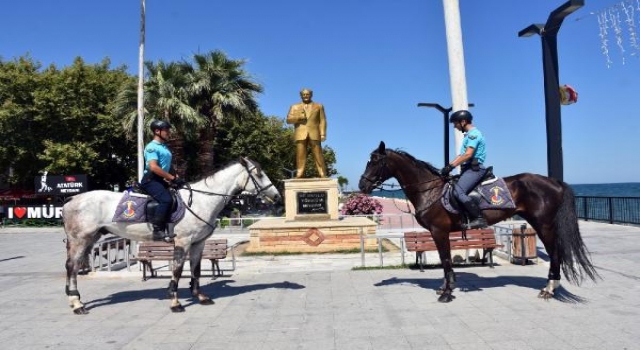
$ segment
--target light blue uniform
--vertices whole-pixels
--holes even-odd
[[[156,160],[158,164],[165,172],[169,172],[171,167],[172,155],[165,143],[161,143],[155,140],[151,140],[146,146],[144,150],[145,167],[144,174],[147,174],[149,171],[149,164],[151,160]]]
[[[482,134],[477,128],[474,128],[465,133],[460,152],[460,155],[465,154],[468,147],[472,147],[474,151],[472,158],[461,165],[461,175],[454,188],[454,192],[457,198],[463,203],[471,200],[467,195],[486,173],[486,169],[483,165],[486,157],[486,153],[485,140]],[[471,165],[474,158],[478,159],[479,167],[477,171],[472,170]]]
[[[460,155],[465,154],[468,147],[474,148],[474,153],[472,159],[467,162],[470,163],[474,157],[478,159],[479,164],[484,164],[486,156],[485,140],[481,132],[476,128],[474,128],[465,133],[464,137],[460,151]]]

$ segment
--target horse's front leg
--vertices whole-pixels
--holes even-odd
[[[190,250],[190,256],[191,276],[190,288],[192,296],[198,299],[199,303],[202,305],[209,305],[214,304],[213,300],[205,294],[201,293],[200,288],[199,280],[201,276],[201,259],[203,251],[204,246],[206,241],[204,240],[199,243],[192,246]]]
[[[170,308],[172,312],[184,312],[185,310],[178,300],[178,284],[182,274],[185,260],[185,249],[179,246],[175,246],[174,251],[174,261],[172,274],[172,278],[169,285],[169,296],[171,299],[171,304]]]
[[[452,267],[452,263],[449,239],[448,237],[448,233],[437,232],[432,232],[443,268],[444,274],[444,281],[442,286],[437,290],[437,294],[441,296],[438,299],[439,302],[450,302],[455,298],[452,293],[455,286],[456,278]]]

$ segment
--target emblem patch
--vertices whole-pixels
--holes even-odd
[[[135,216],[136,213],[134,207],[136,203],[132,201],[129,200],[122,204],[127,208],[123,210],[122,215],[127,218],[131,218]]]
[[[501,195],[502,189],[502,188],[498,186],[493,186],[490,190],[493,194],[490,198],[491,204],[494,205],[500,205],[504,203],[505,202],[505,198]]]

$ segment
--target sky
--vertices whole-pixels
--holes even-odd
[[[246,60],[245,69],[265,90],[257,99],[264,114],[285,118],[290,105],[299,102],[300,88],[312,88],[315,102],[324,104],[328,123],[326,144],[336,151],[338,174],[348,179],[347,189],[355,189],[371,152],[383,140],[388,148],[400,149],[437,167],[443,167],[444,117],[437,109],[416,107],[418,102],[432,102],[449,108],[452,104],[442,0],[325,0],[321,1],[263,0],[146,0],[146,31],[145,60],[186,61],[195,53],[223,50],[230,58]],[[564,180],[571,184],[640,182],[640,156],[638,152],[640,104],[640,0],[585,0],[585,5],[566,18],[558,34],[559,81],[578,90],[578,103],[562,107]],[[547,175],[545,116],[541,38],[537,35],[519,38],[518,32],[532,24],[544,24],[552,11],[566,2],[559,0],[514,1],[510,0],[459,0],[468,101],[473,104],[474,123],[487,139],[487,162],[500,177],[525,172]],[[58,68],[70,65],[78,55],[89,63],[98,63],[108,56],[113,67],[125,65],[131,74],[138,75],[140,1],[33,0],[5,2],[0,27],[0,57],[7,61],[27,54],[44,65],[55,64]],[[451,130],[451,146],[450,159],[454,158],[454,138]],[[598,20],[607,19],[605,29]]]

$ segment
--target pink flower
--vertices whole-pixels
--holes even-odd
[[[376,199],[372,197],[362,194],[351,194],[347,199],[343,207],[342,212],[343,215],[364,215],[381,214],[383,208],[380,202]]]

